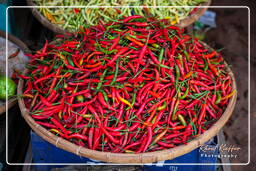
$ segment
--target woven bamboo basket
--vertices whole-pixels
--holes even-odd
[[[134,154],[118,153],[102,152],[93,150],[80,146],[74,144],[66,140],[51,133],[44,128],[40,125],[36,123],[34,119],[30,116],[29,111],[25,106],[23,98],[18,99],[20,109],[22,114],[26,121],[35,132],[45,140],[60,148],[78,155],[96,160],[113,163],[139,164],[151,163],[159,161],[170,160],[190,152],[195,149],[199,147],[208,141],[218,133],[228,120],[232,114],[234,109],[237,97],[237,92],[231,98],[227,107],[225,111],[222,115],[220,119],[201,135],[191,141],[185,145],[181,145],[167,150],[163,150],[159,151]],[[234,75],[231,69],[228,66],[228,71],[233,81],[232,84],[233,90],[237,90],[235,79]],[[20,78],[18,86],[18,95],[22,94],[23,87],[24,81]]]
[[[27,46],[19,39],[12,35],[8,34],[8,40],[10,41],[16,45],[24,52],[28,53],[30,52]],[[14,106],[17,102],[17,99],[15,98],[10,98],[8,101],[8,109],[9,109]],[[5,114],[6,108],[6,104],[4,103],[3,102],[0,106],[0,114],[1,116],[4,112]],[[6,38],[6,33],[2,31],[0,31],[0,37],[5,38]]]
[[[64,33],[68,32],[59,26],[50,22],[50,21],[41,14],[37,8],[32,8],[32,14],[40,21],[42,25],[53,31],[55,33],[62,34],[66,34]],[[199,17],[203,15],[207,9],[207,7],[203,7],[201,8],[199,7],[196,12],[189,16],[181,20],[177,25],[178,26],[184,28],[192,24],[199,19]],[[200,6],[210,6],[211,2],[211,0],[208,0],[208,1],[199,5]],[[27,4],[30,6],[36,6],[36,4],[32,1],[34,0],[27,0]]]

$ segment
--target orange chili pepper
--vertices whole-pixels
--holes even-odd
[[[99,62],[98,63],[90,65],[85,65],[86,68],[91,68],[96,67],[102,64],[103,63]]]
[[[160,95],[158,93],[151,91],[148,92],[153,96],[157,98],[160,98]]]
[[[209,58],[207,58],[208,65],[210,69],[211,69],[214,74],[214,75],[219,76],[218,70],[215,68],[217,67],[213,67],[215,66],[211,64]]]
[[[185,79],[190,78],[192,76],[193,72],[191,71],[185,75],[184,78]]]
[[[122,102],[126,104],[131,108],[133,107],[131,103],[128,101],[119,96],[118,95],[118,99]]]
[[[187,126],[181,125],[180,126],[176,126],[171,129],[173,130],[178,130],[183,129]]]
[[[96,51],[87,56],[86,62],[87,61],[88,62],[90,58],[94,55],[99,55],[104,53],[102,52]]]
[[[217,52],[215,51],[214,51],[209,54],[204,55],[204,58],[213,58],[216,54],[217,56]]]
[[[50,20],[52,23],[56,23],[56,20],[53,15],[52,16],[49,12],[45,11],[45,15],[49,21]]]
[[[166,133],[168,129],[166,128],[165,130],[158,135],[157,136],[153,141],[152,144],[154,144],[158,142]]]
[[[228,99],[233,96],[236,92],[236,90],[233,90],[231,93],[220,99],[223,100]]]
[[[33,98],[34,96],[30,94],[23,94],[24,98],[25,97]]]
[[[131,41],[139,46],[143,47],[144,45],[144,44],[137,40],[131,37],[127,36],[125,38]]]

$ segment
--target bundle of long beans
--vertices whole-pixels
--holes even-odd
[[[97,25],[100,20],[106,23],[114,20],[124,16],[138,15],[147,16],[153,16],[160,19],[168,18],[172,24],[179,23],[180,20],[185,18],[194,11],[194,8],[188,6],[196,6],[203,2],[205,2],[208,0],[166,0],[162,1],[150,0],[145,0],[141,1],[135,0],[91,0],[93,1],[81,0],[68,1],[62,0],[33,0],[34,3],[39,6],[87,6],[87,8],[64,8],[60,7],[52,8],[40,8],[40,12],[51,22],[58,25],[64,29],[71,31],[75,31],[79,30],[80,26],[91,25]],[[117,8],[110,7],[94,8],[90,8],[90,6],[120,6]],[[176,6],[174,7],[160,7],[162,6]],[[136,7],[127,7],[129,6],[138,6]]]
[[[203,43],[184,33],[183,29],[170,25],[166,19],[160,21],[150,18],[146,18],[137,15],[123,18],[115,22],[93,26],[75,34],[57,35],[55,41],[51,43],[46,42],[45,47],[33,54],[28,54],[31,59],[27,67],[29,72],[20,76],[25,79],[23,94],[26,106],[37,123],[45,127],[51,132],[76,144],[92,149],[102,151],[136,153],[166,149],[185,144],[204,132],[221,117],[230,99],[236,92],[232,86],[232,79],[220,53],[210,49]]]

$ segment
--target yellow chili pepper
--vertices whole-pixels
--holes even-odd
[[[173,99],[177,101],[175,103],[173,111],[172,118],[173,121],[177,119],[177,115],[176,114],[178,107],[179,103],[179,99],[176,100],[175,98]]]
[[[176,13],[175,17],[176,23],[179,23],[179,17]]]
[[[131,108],[133,107],[131,103],[130,102],[126,100],[121,97],[118,97],[119,100],[126,104]]]
[[[80,67],[83,63],[83,58],[82,57],[80,61],[79,62]]]
[[[86,14],[89,14],[91,11],[91,9],[87,8],[89,9],[86,9],[85,13],[86,11]]]
[[[33,98],[34,96],[30,94],[23,94],[24,98],[25,97]]]
[[[45,15],[49,21],[50,20],[52,23],[56,23],[56,20],[53,15],[52,16],[49,12],[45,11]]]
[[[62,59],[65,64],[68,64],[67,58],[63,55],[59,53],[57,53],[55,54],[61,58],[59,59]]]
[[[81,116],[84,118],[91,118],[93,116],[90,114],[82,114]]]
[[[193,72],[191,71],[185,75],[184,79],[190,78],[192,76]]]
[[[125,150],[125,153],[136,153],[134,151],[130,150]]]
[[[154,116],[154,117],[151,122],[153,124],[154,124],[157,116]]]
[[[181,121],[182,125],[187,126],[187,124],[183,116],[182,115],[178,115],[178,119]]]
[[[39,94],[39,92],[37,92],[34,97],[32,101],[31,106],[32,108],[34,106],[37,98]]]
[[[62,119],[62,112],[61,110],[58,114],[59,119]]]
[[[59,130],[55,129],[50,129],[50,132],[54,132],[58,134],[60,134]]]
[[[152,144],[154,144],[158,142],[166,133],[168,129],[166,129],[158,135],[157,136],[153,141]]]
[[[179,23],[179,18],[177,14],[175,16],[175,20],[173,20],[171,21],[171,25],[175,25],[175,24]]]
[[[171,25],[175,25],[177,23],[174,19],[172,22],[171,20]]]
[[[84,102],[84,96],[83,95],[79,95],[75,97],[77,98],[76,99],[81,102]]]
[[[157,110],[162,110],[166,108],[167,106],[166,100],[163,105],[158,107]]]
[[[236,90],[233,90],[230,94],[220,99],[223,100],[228,99],[233,96],[236,92]]]

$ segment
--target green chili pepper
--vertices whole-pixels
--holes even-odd
[[[165,48],[162,48],[160,51],[160,53],[158,57],[158,61],[160,62],[161,65],[163,59],[164,53]]]
[[[181,99],[182,99],[186,98],[189,92],[189,86],[184,93],[180,98]]]
[[[95,43],[95,47],[96,46],[100,49],[98,50],[106,54],[111,54],[117,52],[117,51],[118,50],[114,49],[110,51],[109,51],[106,49],[102,48],[100,44],[99,43]]]
[[[165,101],[163,105],[158,107],[157,110],[162,110],[166,108],[167,107],[167,103]]]
[[[182,115],[178,115],[178,119],[179,119],[183,126],[187,126],[187,124],[183,116]]]
[[[211,64],[217,65],[221,64],[219,62],[211,61]]]
[[[149,49],[153,51],[158,51],[158,48],[153,48],[155,47],[148,46]]]
[[[196,135],[197,133],[197,129],[195,125],[191,120],[190,122],[191,127],[192,125],[193,130],[192,135]]]
[[[67,59],[70,65],[72,65],[74,67],[75,66],[72,59],[69,57],[67,57]]]
[[[108,30],[112,28],[120,28],[122,26],[120,25],[116,24],[118,25],[111,25],[106,27],[107,31]]]
[[[176,78],[175,79],[177,83],[180,77],[180,72],[179,67],[175,64]]]
[[[205,71],[208,70],[208,63],[203,57],[204,62],[204,66],[203,70]]]
[[[154,43],[151,45],[155,48],[159,48],[159,45],[155,43]]]
[[[63,88],[67,88],[68,86],[67,82],[66,84],[65,82],[63,85]]]
[[[101,87],[103,83],[103,80],[108,70],[108,69],[109,68],[105,69],[103,73],[100,77],[100,81],[97,86],[96,89],[97,90],[99,90]]]
[[[137,50],[139,49],[132,46],[128,48],[132,49]]]
[[[100,89],[99,91],[103,94],[104,100],[105,100],[108,105],[109,103],[109,99],[107,94],[104,90]]]
[[[219,104],[221,100],[221,93],[219,92],[217,92],[217,98],[215,102],[215,104]]]
[[[84,102],[84,96],[83,95],[79,95],[75,97],[77,98],[76,99],[81,102]]]
[[[136,101],[136,97],[137,93],[134,93],[132,98],[132,102],[131,104],[133,107]],[[132,107],[127,107],[126,111],[127,110],[131,108]]]
[[[102,47],[101,51],[106,54],[111,54],[117,52],[117,51],[118,50],[114,49],[110,51],[107,50],[103,48]]]
[[[185,50],[183,50],[183,52],[185,55],[187,61],[188,61],[189,63],[190,59],[188,52]]]
[[[111,80],[113,81],[109,84],[112,85],[116,82],[117,74],[118,76],[119,65],[118,67],[119,61],[119,57],[116,62],[116,67],[113,80]]]
[[[161,64],[154,64],[160,67],[166,68],[169,69],[173,69],[171,67]]]

